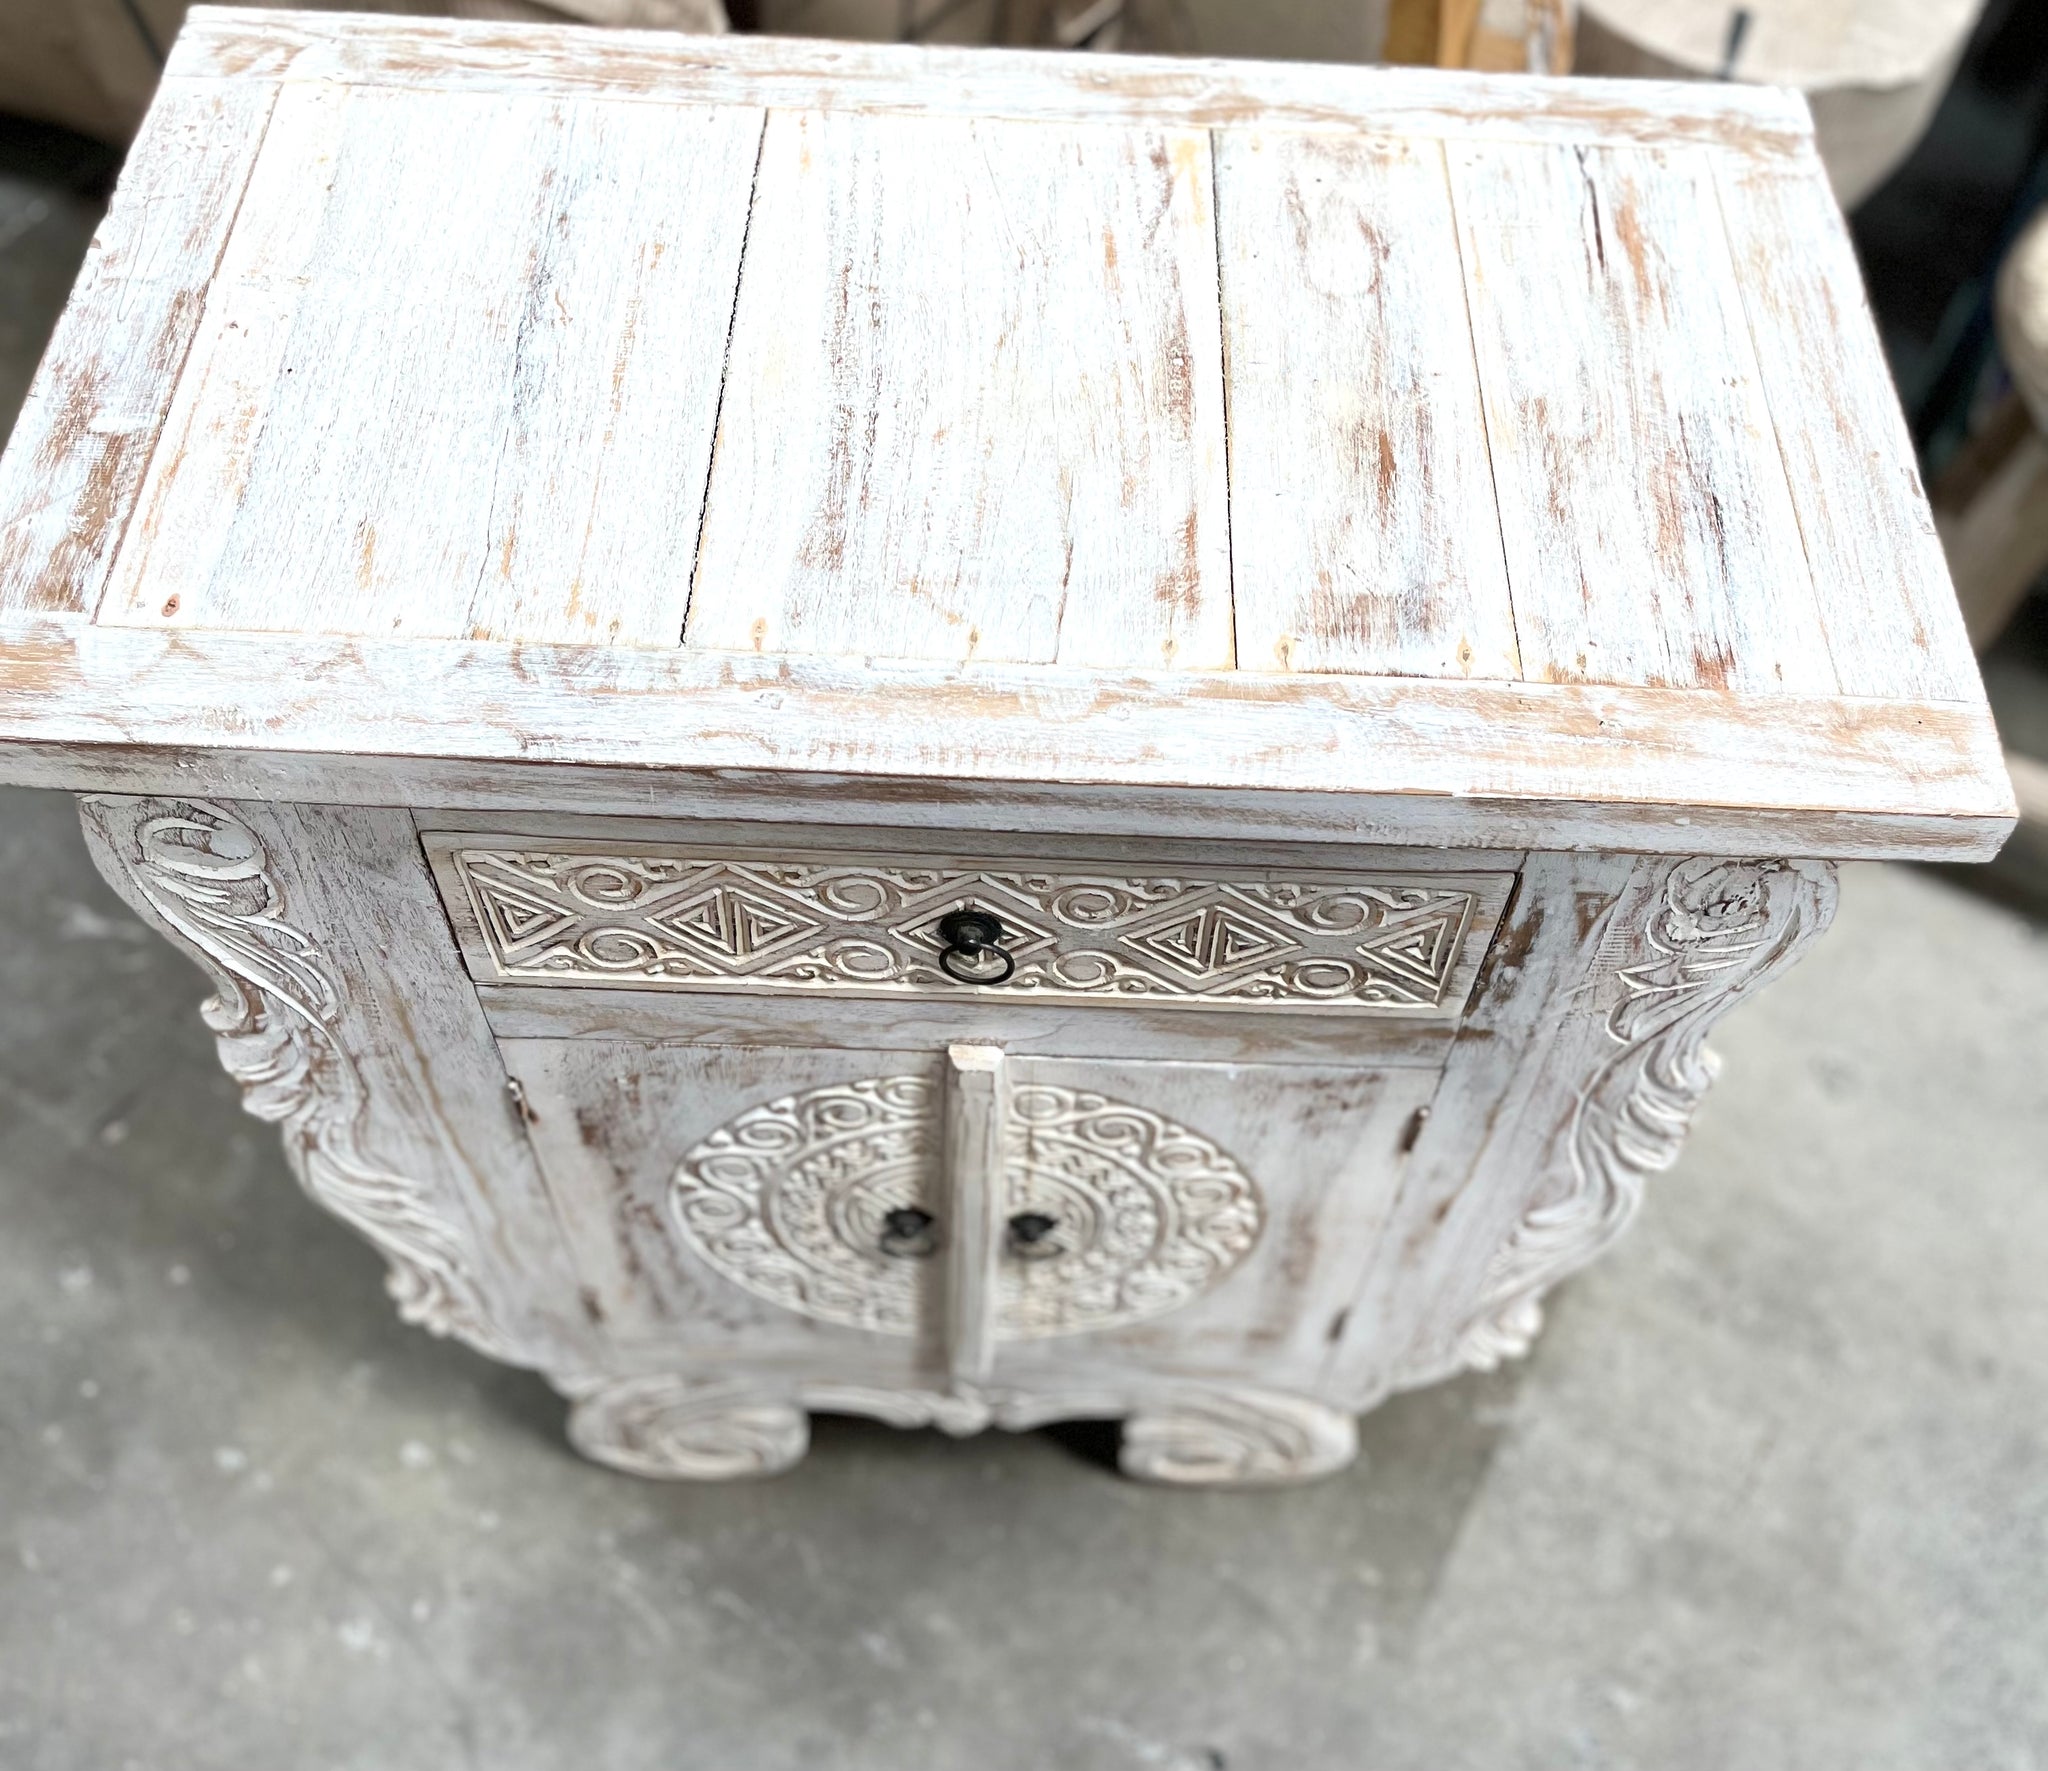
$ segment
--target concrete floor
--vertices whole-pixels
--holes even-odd
[[[2048,1766],[2048,1301],[2048,940],[2041,927],[1925,872],[1851,868],[1837,931],[1792,978],[1725,1024],[1726,1073],[1678,1170],[1658,1180],[1632,1239],[1558,1297],[1551,1329],[1525,1367],[1398,1400],[1365,1422],[1363,1465],[1314,1489],[1252,1497],[1158,1492],[1113,1477],[1100,1428],[964,1442],[828,1420],[797,1472],[743,1488],[661,1488],[580,1464],[560,1442],[561,1406],[539,1382],[398,1326],[372,1255],[295,1193],[268,1129],[242,1116],[195,1014],[199,974],[145,931],[91,873],[65,800],[4,789],[0,798],[0,1279],[0,1767],[7,1771],[618,1771],[803,1767],[887,1771],[1434,1771],[1644,1767],[1644,1771],[2015,1771]],[[92,222],[92,203],[0,171],[0,398],[15,399]]]

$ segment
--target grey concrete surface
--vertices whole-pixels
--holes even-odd
[[[1450,1771],[1574,1767],[2020,1771],[2048,1764],[2048,1088],[2048,936],[2018,916],[1912,870],[1849,869],[1838,929],[1790,979],[1725,1024],[1726,1075],[1629,1242],[1562,1293],[1539,1351],[1522,1369],[1399,1399],[1365,1422],[1363,1467],[1310,1490],[1249,1496],[1157,1492],[1115,1478],[1093,1430],[966,1441],[827,1420],[797,1472],[752,1486],[670,1489],[582,1465],[560,1443],[561,1408],[540,1383],[398,1326],[380,1297],[378,1262],[294,1192],[268,1129],[242,1116],[193,1012],[200,975],[140,927],[91,873],[64,799],[0,792],[0,1594],[0,1765],[32,1771],[696,1767]]]

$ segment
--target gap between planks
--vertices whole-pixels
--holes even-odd
[[[734,332],[737,325],[741,292],[745,279],[754,212],[758,198],[760,172],[773,110],[763,107],[747,206],[736,263],[719,383],[713,406],[710,448],[707,459],[689,571],[688,588],[676,630],[676,647],[685,646],[691,608],[695,602],[698,572],[701,566],[705,526],[718,457],[725,394],[730,375]]]

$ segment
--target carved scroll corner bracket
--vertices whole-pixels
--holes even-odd
[[[521,1363],[521,1354],[486,1305],[463,1230],[432,1197],[429,1185],[374,1160],[364,1147],[364,1122],[372,1107],[367,1086],[345,1039],[343,979],[315,936],[292,922],[279,870],[258,832],[231,807],[211,801],[98,795],[79,799],[81,820],[93,859],[115,890],[199,964],[214,986],[200,1009],[226,1071],[240,1086],[246,1111],[279,1127],[288,1163],[308,1196],[370,1241],[388,1261],[388,1290],[405,1322],[463,1341],[489,1356]]]
[[[1824,861],[1691,857],[1656,868],[1632,922],[1617,928],[1600,962],[1611,992],[1603,1049],[1578,1093],[1551,1179],[1494,1255],[1475,1305],[1445,1356],[1422,1361],[1401,1379],[1404,1388],[1464,1369],[1487,1371],[1528,1353],[1543,1325],[1543,1295],[1559,1280],[1590,1262],[1622,1234],[1639,1208],[1645,1180],[1675,1163],[1695,1111],[1720,1065],[1705,1043],[1707,1032],[1737,1001],[1788,969],[1829,924],[1838,899],[1835,867]]]

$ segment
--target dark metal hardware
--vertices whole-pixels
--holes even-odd
[[[882,1254],[896,1258],[921,1258],[936,1252],[936,1220],[933,1214],[916,1207],[898,1207],[885,1212],[879,1246]]]
[[[1015,971],[1015,958],[1000,946],[1006,934],[1001,922],[994,914],[969,907],[948,913],[938,921],[937,932],[944,945],[939,958],[940,967],[948,976],[965,983],[991,985],[1005,983]]]
[[[1058,1218],[1042,1212],[1028,1211],[1015,1214],[1007,1220],[1007,1239],[1010,1252],[1018,1258],[1032,1260],[1052,1258],[1065,1252],[1063,1247],[1050,1239],[1059,1226]]]

